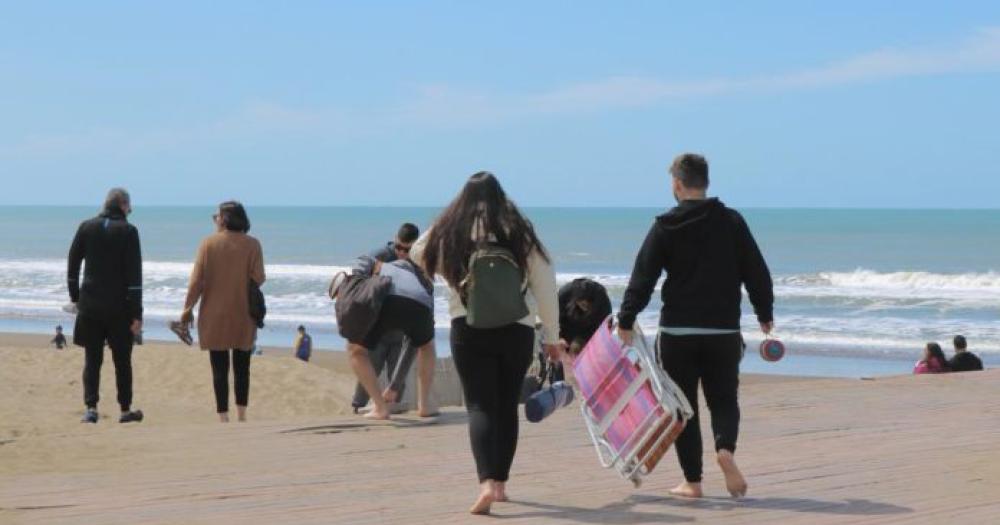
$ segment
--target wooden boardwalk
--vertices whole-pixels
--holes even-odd
[[[1000,370],[979,373],[868,380],[751,380],[741,390],[744,418],[737,457],[750,483],[749,498],[737,501],[726,498],[718,467],[706,455],[706,499],[689,501],[666,497],[666,490],[680,479],[673,451],[639,490],[599,467],[577,410],[563,410],[541,424],[522,424],[522,436],[509,490],[514,502],[495,505],[493,517],[473,517],[464,512],[477,492],[463,411],[448,409],[435,425],[404,417],[391,424],[368,424],[354,417],[280,424],[154,426],[108,429],[108,434],[43,436],[64,443],[65,458],[39,458],[34,472],[0,474],[0,523],[242,523],[535,523],[803,523],[813,525],[827,523],[1000,523]]]

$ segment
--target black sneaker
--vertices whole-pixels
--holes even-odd
[[[81,419],[81,423],[90,423],[97,424],[99,417],[98,412],[93,408],[87,408],[84,415]]]
[[[139,422],[143,421],[143,414],[141,410],[133,410],[126,412],[122,413],[119,420],[120,423]]]

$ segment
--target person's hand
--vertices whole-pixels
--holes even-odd
[[[138,320],[133,320],[130,326],[131,333],[135,336],[139,336],[142,330],[142,321]]]
[[[192,324],[194,317],[192,310],[185,310],[180,317],[180,322],[186,325]]]
[[[619,326],[617,330],[617,334],[622,341],[625,346],[629,346],[632,345],[633,339],[634,331],[629,329],[624,329]]]
[[[765,335],[769,335],[772,331],[774,327],[774,324],[772,320],[771,322],[761,323],[760,324],[761,329],[762,331]]]
[[[382,395],[383,398],[386,403],[392,403],[397,401],[398,396],[398,392],[390,388],[386,388]]]
[[[547,356],[549,362],[555,363],[561,361],[564,354],[562,348],[559,344],[553,344],[543,344],[543,349]]]

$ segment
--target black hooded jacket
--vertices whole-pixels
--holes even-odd
[[[142,263],[138,230],[126,221],[125,215],[119,210],[106,210],[98,216],[81,223],[70,248],[68,259],[68,288],[71,301],[77,304],[80,315],[108,321],[117,319],[142,320]],[[86,260],[82,284],[79,279],[81,263]]]
[[[737,211],[728,208],[716,198],[701,200],[685,200],[668,212],[656,218],[637,256],[629,284],[625,292],[619,318],[620,326],[631,330],[638,314],[648,305],[651,295],[662,272],[667,271],[667,278],[662,290],[661,326],[739,330],[740,324],[741,285],[745,285],[759,322],[764,323],[773,321],[773,290],[769,269],[745,221]]]

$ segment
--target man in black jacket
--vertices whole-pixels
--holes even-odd
[[[115,370],[121,423],[142,421],[142,411],[131,410],[132,394],[132,378],[131,355],[134,338],[140,334],[142,325],[141,252],[137,229],[126,221],[126,217],[131,211],[129,194],[123,189],[115,188],[109,192],[102,212],[96,217],[81,223],[70,248],[68,259],[68,288],[71,301],[76,305],[77,315],[73,336],[74,344],[85,348],[85,363],[83,373],[84,398],[86,409],[82,422],[96,423],[98,419],[99,384],[105,341],[111,349]],[[86,260],[82,283],[80,279],[81,263]]]
[[[983,370],[983,364],[979,357],[967,350],[967,342],[965,337],[961,335],[956,335],[953,340],[953,344],[955,353],[952,359],[949,360],[949,369],[953,372],[979,371]]]
[[[740,415],[738,401],[739,365],[744,347],[740,329],[741,287],[745,285],[761,328],[767,334],[773,328],[773,293],[770,272],[746,223],[739,213],[727,207],[716,198],[705,198],[709,183],[707,162],[701,155],[683,154],[675,159],[670,169],[673,191],[678,205],[655,220],[637,256],[619,315],[619,336],[630,343],[636,316],[648,305],[653,290],[663,271],[668,273],[661,292],[663,305],[660,317],[660,350],[663,368],[682,390],[695,410],[694,416],[676,442],[676,448],[686,481],[670,492],[676,495],[699,498],[702,494],[702,446],[697,407],[698,382],[701,382],[710,414],[718,461],[725,475],[727,488],[735,498],[746,494],[747,485],[734,460]]]

